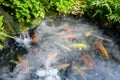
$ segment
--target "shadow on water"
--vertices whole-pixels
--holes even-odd
[[[11,41],[6,42],[3,52],[0,53],[2,62],[0,63],[4,62],[6,64],[2,64],[0,71],[0,79],[3,80],[119,80],[120,78],[119,73],[120,75],[120,66],[119,64],[120,60],[119,58],[120,54],[119,48],[116,44],[112,38],[104,34],[104,31],[100,30],[97,26],[90,23],[90,22],[83,18],[78,18],[76,19],[72,17],[58,17],[56,18],[47,18],[42,21],[40,25],[35,30],[31,30],[27,32],[24,32],[17,36]],[[6,50],[9,49],[9,51]]]

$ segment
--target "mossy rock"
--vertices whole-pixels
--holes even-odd
[[[18,24],[13,18],[13,17],[8,14],[8,13],[3,10],[1,6],[0,7],[0,15],[3,15],[4,16],[3,23],[4,28],[7,34],[12,35],[13,35],[18,32],[19,32],[18,28],[19,30]]]
[[[19,23],[19,31],[20,33],[23,32],[27,31],[31,29],[35,28],[35,27],[40,25],[42,19],[40,18],[35,18],[37,19],[32,19],[30,23]]]
[[[3,23],[4,28],[6,33],[9,35],[15,36],[13,35],[18,34],[20,34],[18,33],[24,32],[39,25],[41,21],[41,19],[39,18],[33,20],[32,19],[30,23],[18,23],[18,20],[14,17],[12,16],[0,6],[0,15],[4,16]]]

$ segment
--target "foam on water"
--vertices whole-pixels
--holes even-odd
[[[9,66],[4,66],[4,67],[0,69],[0,79],[5,80],[119,80],[120,78],[120,64],[113,60],[111,56],[110,57],[111,58],[107,60],[100,51],[96,49],[93,43],[95,40],[102,43],[108,51],[109,55],[111,55],[110,53],[115,52],[120,52],[112,39],[103,34],[101,30],[98,29],[96,25],[93,25],[83,19],[76,19],[69,17],[61,17],[63,18],[58,18],[52,19],[48,18],[42,21],[41,25],[34,31],[37,32],[37,44],[30,47],[29,45],[30,41],[31,40],[27,38],[26,40],[22,42],[26,48],[28,52],[27,54],[23,55],[22,61],[18,63],[12,72],[9,70]],[[93,60],[94,68],[92,69],[85,69],[88,65],[83,62],[84,55],[83,57],[82,53],[85,53],[89,55]],[[77,43],[87,44],[87,48],[76,49],[78,48],[69,47],[69,45]],[[67,34],[74,34],[76,38],[67,39],[69,38],[59,38]],[[63,69],[60,69],[59,66],[61,64],[66,64],[66,63],[70,64],[69,66]],[[94,31],[94,34],[89,37],[86,37],[86,33],[90,31]],[[74,29],[71,31],[67,30],[69,31],[64,30],[65,26]],[[102,36],[109,39],[109,41],[103,42],[105,41],[101,40]],[[76,70],[75,66],[79,67]],[[16,40],[20,41],[19,40],[18,37]],[[64,76],[63,74],[62,72],[64,72]]]

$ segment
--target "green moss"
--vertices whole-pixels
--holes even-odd
[[[3,47],[3,44],[7,36],[8,37],[14,38],[6,34],[5,27],[4,29],[3,22],[3,17],[5,16],[0,16],[0,51]]]
[[[120,23],[120,6],[119,4],[120,0],[0,0],[2,7],[6,7],[9,8],[9,13],[15,18],[17,18],[14,20],[18,20],[15,22],[19,22],[19,26],[15,24],[11,23],[13,24],[12,26],[13,30],[14,31],[19,32],[24,31],[30,28],[26,26],[32,26],[37,25],[41,22],[37,20],[39,19],[43,19],[46,15],[48,16],[65,15],[71,14],[79,16],[87,15],[93,18],[94,19],[96,18],[102,20],[100,21],[106,22],[105,24],[110,22],[115,23]],[[13,27],[13,26],[17,26],[15,27]],[[20,30],[17,30],[18,29]]]
[[[2,2],[2,6],[3,5],[10,8],[11,10],[11,14],[17,18],[18,20],[18,22],[28,22],[26,23],[32,22],[30,20],[34,18],[38,18],[39,17],[44,18],[44,7],[40,2],[39,0],[9,0],[5,1],[0,1]]]

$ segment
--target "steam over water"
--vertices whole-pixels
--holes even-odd
[[[76,19],[69,17],[60,17],[53,19],[48,18],[42,21],[42,23],[37,28],[34,32],[37,34],[37,43],[34,45],[30,45],[31,39],[28,35],[28,34],[24,33],[23,35],[28,36],[23,39],[19,39],[22,37],[17,37],[15,38],[17,42],[21,44],[23,43],[24,46],[27,50],[27,54],[25,54],[21,57],[22,56],[18,56],[18,62],[16,66],[14,67],[13,71],[10,71],[9,66],[3,66],[0,70],[0,80],[120,80],[120,66],[118,62],[117,61],[119,60],[116,55],[120,52],[117,45],[115,43],[110,37],[108,37],[102,33],[102,31],[98,29],[96,25],[91,24],[84,19]],[[103,53],[95,46],[95,42],[101,43],[105,48],[109,54],[109,58],[107,60],[107,56]]]

